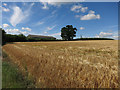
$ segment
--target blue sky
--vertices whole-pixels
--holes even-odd
[[[59,39],[61,38],[60,35],[61,28],[66,26],[67,25],[72,25],[77,28],[76,38],[80,37],[81,35],[84,37],[106,37],[115,38],[115,40],[118,36],[118,3],[116,2],[94,2],[72,3],[74,2],[68,3],[62,3],[56,2],[58,3],[50,2],[7,2],[3,2],[2,5],[2,26],[5,30],[7,33],[14,34],[18,34],[22,33],[26,35],[30,34],[43,35],[53,36]]]

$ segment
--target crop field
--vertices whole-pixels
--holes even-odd
[[[61,41],[55,42],[19,42],[3,45],[3,49],[11,58],[12,62],[19,66],[20,69],[25,75],[27,71],[27,73],[28,77],[33,78],[36,83],[35,82],[35,87],[38,88],[118,88],[118,41],[116,40],[97,40],[95,41],[65,41],[59,42]]]

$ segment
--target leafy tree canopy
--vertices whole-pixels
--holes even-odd
[[[67,26],[62,28],[61,31],[61,36],[63,40],[73,40],[73,37],[76,37],[76,33],[77,29],[75,27],[74,29],[72,25],[67,25]]]

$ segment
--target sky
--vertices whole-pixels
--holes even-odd
[[[7,33],[12,34],[21,34],[21,33],[27,36],[27,35],[31,34],[38,35],[53,36],[57,38],[57,39],[61,39],[61,35],[60,37],[61,32],[61,28],[65,27],[67,25],[73,25],[73,27],[77,28],[76,37],[74,38],[87,37],[95,37],[100,38],[98,37],[107,38],[112,38],[117,39],[118,37],[118,3],[116,2],[65,2],[42,2],[42,0],[39,1],[41,2],[2,2],[2,27]]]

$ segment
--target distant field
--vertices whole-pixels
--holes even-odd
[[[3,50],[11,57],[12,61],[18,65],[24,74],[27,72],[29,77],[33,77],[36,83],[36,88],[43,87],[51,88],[55,87],[60,88],[77,88],[75,87],[82,88],[117,88],[118,86],[118,41],[116,40],[108,40],[101,41],[103,40],[99,40],[97,41],[72,41],[66,42],[68,41],[58,42],[20,42],[11,44],[7,44],[3,46]]]

